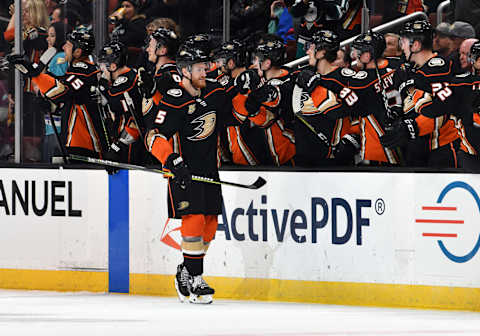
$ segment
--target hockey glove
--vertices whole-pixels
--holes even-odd
[[[402,146],[408,141],[413,141],[417,138],[418,134],[418,127],[416,121],[413,119],[409,118],[407,119],[399,120],[393,124],[392,128],[386,128],[384,135],[380,137],[380,141],[383,147],[388,148],[392,148]]]
[[[30,77],[35,77],[39,75],[44,69],[56,53],[56,49],[54,47],[50,47],[41,56],[38,64],[31,62],[25,58],[25,54],[22,55],[18,54],[10,54],[6,56],[7,61],[15,66],[15,68],[19,70],[23,75]]]
[[[354,157],[358,152],[360,148],[360,136],[357,134],[347,134],[343,136],[338,144],[334,149],[333,154],[334,152],[335,162],[340,165],[348,165],[354,163]]]
[[[153,77],[145,68],[141,67],[138,70],[138,86],[143,96],[148,99],[152,97],[156,91],[155,82]]]
[[[174,175],[172,179],[173,182],[182,189],[185,190],[190,186],[192,181],[192,177],[188,169],[181,156],[176,153],[171,153],[168,157],[165,163],[164,168],[169,171]]]
[[[261,85],[261,80],[256,69],[248,69],[241,73],[235,80],[235,86],[237,89],[239,93],[244,95],[248,93],[249,91],[253,91],[260,87],[260,83]]]
[[[302,71],[298,74],[296,82],[298,86],[305,90],[310,96],[316,87],[320,85],[321,81],[321,76],[320,74],[308,69]]]
[[[275,101],[278,97],[278,92],[276,88],[270,85],[265,85],[261,87],[249,93],[249,94],[245,102],[245,107],[250,117],[255,116],[259,113],[260,107],[263,103],[267,103]]]

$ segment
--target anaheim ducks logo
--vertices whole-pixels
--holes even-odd
[[[198,132],[194,135],[187,139],[194,141],[198,141],[203,140],[207,138],[214,132],[216,123],[216,112],[211,111],[193,120],[192,123],[198,123],[199,125],[193,129]]]

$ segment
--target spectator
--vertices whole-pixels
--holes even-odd
[[[293,35],[293,22],[292,17],[289,12],[283,0],[276,0],[271,3],[270,9],[270,15],[271,19],[268,26],[268,34],[274,34],[283,38],[285,44],[286,43],[295,39]]]
[[[464,40],[460,46],[460,64],[463,71],[464,72],[468,72],[472,70],[472,65],[470,59],[470,50],[473,44],[477,42],[478,42],[478,40],[473,38],[468,39]]]
[[[390,2],[385,6],[385,10],[383,18],[383,22],[388,22],[400,17],[419,11],[425,11],[423,4],[423,0],[395,0]]]
[[[474,26],[476,31],[476,36],[480,38],[480,25],[479,21],[480,13],[480,0],[451,0],[453,3],[454,11],[454,15],[455,21],[460,21],[467,22]]]
[[[267,3],[267,0],[237,0],[232,4],[231,13],[231,25],[232,37],[241,40],[246,38],[258,31],[266,32],[269,20],[269,16],[270,9]]]
[[[447,58],[453,50],[453,41],[450,35],[451,24],[445,22],[441,22],[436,28],[434,34],[433,46],[433,50],[442,56]]]
[[[117,10],[110,16],[114,18],[115,26],[112,32],[112,40],[117,39],[125,45],[128,49],[129,60],[127,65],[131,66],[135,65],[137,57],[141,51],[147,36],[146,31],[146,16],[143,14],[138,14],[141,8],[141,4],[140,0],[123,0],[121,4],[122,11]]]
[[[460,74],[464,72],[462,69],[460,62],[460,56],[459,52],[460,46],[465,39],[475,38],[475,33],[474,29],[472,25],[466,22],[459,21],[455,21],[451,26],[449,31],[452,41],[452,51],[449,58],[453,61],[453,65],[452,70],[453,74]]]
[[[57,52],[47,66],[47,72],[56,78],[60,78],[64,76],[68,66],[63,49],[65,42],[66,35],[65,30],[65,25],[59,21],[51,25],[48,30],[48,35],[47,39],[48,47],[56,47]],[[45,115],[45,135],[43,143],[42,160],[43,162],[50,163],[53,156],[62,152],[61,151],[53,127],[56,127],[59,135],[61,130],[61,113],[60,109],[55,108],[51,105],[53,124],[50,115]]]
[[[45,127],[44,122],[44,113],[45,109],[48,104],[44,99],[37,95],[37,92],[31,80],[26,78],[24,85],[23,132],[23,149],[24,157],[26,162],[37,162],[41,160],[41,145]],[[38,63],[41,55],[47,48],[47,29],[50,24],[47,10],[44,0],[23,0],[22,5],[23,34],[24,38],[23,45],[26,56],[33,62]],[[14,40],[14,15],[12,15],[6,30],[0,37],[12,44]],[[13,101],[13,81],[9,81],[9,94]],[[16,10],[12,7],[12,11]]]
[[[358,19],[362,3],[358,0],[342,1],[314,0],[296,0],[295,4],[291,8],[291,13],[293,17],[301,18],[301,23],[297,30],[297,58],[301,57],[305,55],[305,44],[311,41],[313,35],[320,30],[330,30],[339,34],[342,30],[342,19],[346,16],[350,18],[344,22],[344,30],[352,30],[356,25]],[[348,9],[349,14],[345,15]],[[350,3],[350,9],[348,5]],[[358,8],[358,14],[356,10]]]
[[[383,57],[399,57],[402,55],[402,51],[400,47],[399,42],[400,36],[396,34],[392,33],[387,33],[386,35],[385,33],[386,48],[384,52]]]

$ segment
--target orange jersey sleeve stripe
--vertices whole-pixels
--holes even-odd
[[[51,89],[56,85],[56,79],[51,76],[47,74],[41,73],[36,77],[32,78],[33,81],[38,87],[42,93],[45,93]]]
[[[156,137],[153,144],[151,151],[152,154],[159,160],[163,163],[164,165],[169,155],[173,153],[173,149],[171,144],[166,140],[160,137]]]
[[[426,117],[422,115],[420,115],[414,120],[416,121],[418,126],[419,136],[423,136],[429,134],[430,134],[434,131],[435,125],[435,119]]]

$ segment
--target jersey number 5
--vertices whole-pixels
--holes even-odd
[[[167,112],[165,111],[160,110],[157,115],[155,121],[155,123],[160,124],[162,124],[165,120],[165,119]]]

